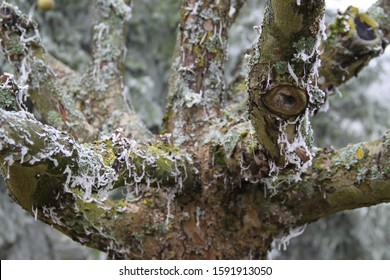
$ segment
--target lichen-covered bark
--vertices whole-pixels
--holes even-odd
[[[390,40],[389,30],[390,22],[389,17],[390,9],[387,1],[379,1],[373,5],[367,13],[361,12],[358,8],[351,6],[343,13],[339,14],[334,23],[329,26],[327,32],[328,39],[322,45],[323,53],[321,57],[322,62],[320,70],[320,78],[319,83],[321,88],[327,92],[331,93],[339,86],[358,74],[369,61],[383,53]]]
[[[0,35],[3,53],[15,68],[18,74],[18,82],[26,86],[18,91],[18,100],[19,104],[26,103],[27,98],[32,103],[42,121],[63,130],[67,130],[82,141],[86,141],[93,138],[93,129],[87,122],[84,117],[75,106],[75,102],[70,95],[57,79],[54,71],[50,66],[49,62],[54,60],[46,52],[42,45],[37,25],[34,21],[21,13],[16,7],[4,2],[0,8]]]
[[[79,97],[83,100],[82,110],[91,124],[104,134],[110,134],[118,127],[123,127],[125,136],[140,138],[148,138],[152,136],[135,113],[129,100],[126,100],[125,90],[123,86],[124,61],[126,50],[124,32],[127,24],[131,17],[130,1],[116,0],[104,1],[96,0],[94,5],[95,11],[93,33],[93,45],[92,54],[93,58],[87,74],[83,79],[86,94]]]
[[[287,1],[271,0],[267,2],[265,18],[262,28],[260,39],[252,51],[247,84],[249,93],[249,111],[251,120],[256,132],[258,140],[265,150],[269,158],[276,166],[281,167],[292,164],[300,168],[305,167],[312,157],[311,144],[311,128],[308,119],[309,115],[321,105],[324,99],[324,93],[317,88],[318,68],[319,63],[318,56],[319,52],[318,48],[323,35],[323,25],[324,1],[299,1],[291,0]]]
[[[226,58],[227,38],[227,29],[230,21],[229,17],[230,1],[194,1],[182,1],[180,29],[177,42],[172,80],[169,92],[169,103],[165,121],[166,132],[171,132],[177,144],[182,144],[189,141],[194,137],[201,136],[200,132],[212,120],[219,117],[221,104],[224,100],[225,85],[224,72],[224,63]],[[184,125],[189,122],[192,125]]]
[[[79,87],[70,89],[72,95],[79,98],[79,104],[72,103],[73,108],[94,126],[95,141],[82,144],[71,136],[72,129],[57,124],[45,125],[25,110],[23,103],[16,98],[22,87],[7,74],[0,77],[0,169],[11,195],[25,210],[81,243],[108,252],[112,258],[146,259],[211,259],[266,258],[276,237],[304,224],[339,211],[386,202],[390,199],[389,176],[390,141],[388,134],[379,140],[355,145],[336,151],[325,149],[313,154],[309,117],[324,100],[324,93],[317,87],[319,46],[323,38],[322,27],[323,1],[293,1],[269,0],[261,37],[252,54],[248,80],[250,121],[234,112],[233,106],[225,108],[225,83],[223,75],[228,28],[236,15],[230,11],[233,6],[238,9],[244,1],[184,1],[181,12],[181,22],[166,118],[166,134],[151,137],[131,110],[127,110],[122,96],[123,44],[123,29],[129,13],[128,1],[116,0],[104,1],[96,0],[93,4],[97,11],[93,44],[94,48],[90,70]],[[43,67],[51,65],[59,78],[52,76],[58,84],[67,86],[73,71],[52,60],[42,60]],[[1,9],[3,34],[15,31],[5,3]],[[7,44],[2,44],[3,51],[9,49]],[[22,52],[20,60],[27,54]]]
[[[289,174],[280,174],[278,185],[271,189],[263,185],[258,170],[267,166],[259,151],[250,150],[254,132],[248,131],[248,123],[230,128],[225,137],[225,148],[213,143],[215,158],[211,167],[224,173],[213,179],[207,189],[198,188],[190,166],[184,167],[185,162],[172,165],[172,148],[135,147],[124,139],[122,145],[128,145],[128,150],[119,144],[111,144],[115,139],[107,140],[90,145],[78,146],[70,137],[40,123],[27,114],[1,111],[1,139],[0,160],[5,163],[2,168],[9,190],[16,201],[25,209],[83,244],[106,251],[114,258],[265,258],[274,237],[294,227],[340,211],[388,201],[390,196],[387,180],[389,169],[389,135],[380,140],[348,147],[339,151],[325,150],[318,155],[311,170],[302,175],[302,182],[288,181]],[[127,197],[103,199],[107,191],[124,185],[135,193]],[[238,166],[234,162],[239,154],[243,162],[251,162],[250,166]],[[152,168],[138,165],[145,157]],[[160,183],[152,182],[153,178],[161,178]],[[180,158],[180,152],[176,152],[176,159]],[[188,177],[179,179],[185,172]],[[230,141],[233,149],[227,145]],[[240,184],[241,188],[233,187]],[[152,190],[159,187],[159,191]]]
[[[131,238],[123,233],[124,229],[130,233],[145,235],[160,223],[162,233],[169,224],[169,204],[175,193],[179,193],[195,186],[191,157],[168,144],[140,144],[128,140],[119,135],[91,144],[82,145],[76,144],[72,138],[35,120],[33,116],[24,112],[7,112],[0,109],[0,160],[3,164],[1,172],[14,199],[26,210],[32,213],[45,222],[51,224],[63,232],[82,243],[105,251],[104,248],[110,247],[109,254],[123,257],[129,254],[128,250],[121,251],[121,248],[132,247]],[[106,199],[109,192],[118,188],[122,191],[113,194],[116,200]],[[123,228],[121,221],[127,221],[129,229]],[[136,258],[137,252],[131,251],[132,256]],[[133,225],[133,220],[142,222]]]
[[[284,190],[277,195],[278,199],[285,199],[285,205],[293,210],[294,216],[299,216],[299,224],[311,222],[321,218],[341,211],[374,205],[390,201],[390,187],[389,183],[390,169],[390,152],[390,135],[388,131],[384,136],[377,140],[357,144],[348,146],[339,150],[334,150],[329,148],[320,150],[317,155],[309,172],[303,175],[301,181],[289,184]]]

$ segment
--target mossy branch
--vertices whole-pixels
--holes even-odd
[[[312,1],[278,0],[269,0],[266,5],[266,12],[259,41],[253,49],[249,66],[249,71],[247,84],[249,93],[249,108],[250,118],[256,131],[258,141],[267,153],[270,161],[281,167],[291,164],[299,168],[305,167],[312,157],[311,144],[311,130],[308,118],[313,112],[321,106],[324,100],[324,93],[317,88],[319,46],[323,36],[323,25],[324,1],[317,1],[315,5]]]
[[[63,131],[67,131],[82,141],[89,140],[94,137],[94,130],[87,122],[83,115],[78,109],[74,101],[70,95],[57,79],[56,75],[49,63],[54,63],[55,59],[49,56],[42,45],[36,22],[21,13],[19,9],[5,2],[0,7],[0,28],[1,48],[3,53],[10,63],[14,66],[18,76],[18,83],[23,86],[18,92],[18,100],[19,104],[24,104],[28,98],[31,101],[35,110],[43,121]]]
[[[357,75],[372,59],[382,54],[389,43],[390,37],[389,33],[390,27],[389,15],[390,11],[389,5],[384,1],[379,1],[369,9],[367,13],[361,12],[358,8],[350,6],[344,13],[339,14],[334,22],[328,27],[327,32],[328,38],[322,45],[323,52],[321,58],[322,64],[320,70],[320,75],[319,84],[322,89],[330,93],[332,93],[336,88]]]

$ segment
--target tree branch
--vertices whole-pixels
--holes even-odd
[[[59,83],[54,72],[49,65],[48,60],[53,61],[45,51],[41,43],[36,23],[20,12],[17,8],[5,2],[0,7],[1,28],[0,26],[1,50],[9,61],[15,68],[19,76],[18,83],[24,86],[18,91],[18,100],[19,104],[24,103],[28,97],[32,101],[34,108],[38,113],[44,122],[49,124],[61,130],[67,131],[76,137],[83,141],[93,138],[94,129],[87,122],[84,117],[77,108],[74,101],[64,88]]]
[[[388,15],[390,12],[389,4],[384,4],[388,1],[379,1],[371,7],[367,13],[360,12],[359,9],[351,6],[343,13],[338,16],[333,24],[329,25],[328,30],[328,39],[322,45],[323,52],[321,56],[322,64],[320,70],[320,78],[319,83],[321,88],[330,93],[339,86],[358,74],[371,60],[383,53],[389,42],[390,38],[389,32],[390,26],[390,21]]]
[[[247,83],[249,94],[249,112],[252,123],[256,131],[258,140],[265,150],[270,160],[280,167],[291,164],[299,168],[304,168],[313,156],[311,149],[311,130],[308,118],[311,113],[322,105],[325,95],[317,86],[318,50],[323,34],[323,25],[324,1],[319,1],[315,5],[308,1],[298,2],[294,0],[283,1],[279,0],[271,0],[267,2],[265,20],[262,27],[261,37],[252,52]]]
[[[138,143],[126,140],[120,134],[88,145],[78,145],[71,137],[35,120],[31,114],[24,112],[8,112],[0,109],[0,152],[1,172],[14,199],[26,210],[45,222],[52,225],[83,244],[104,250],[108,247],[123,258],[130,251],[121,251],[120,246],[131,246],[138,242],[136,235],[154,236],[147,245],[160,246],[156,238],[165,234],[169,219],[169,203],[177,193],[191,190],[196,182],[194,176],[195,171],[190,155],[166,143]],[[118,187],[126,195],[115,202],[106,196]],[[154,229],[160,223],[161,231]],[[130,226],[124,228],[121,221]],[[150,229],[157,232],[150,234]],[[138,254],[132,251],[131,256]],[[147,254],[153,254],[152,250]]]
[[[1,110],[0,118],[2,127],[1,132],[1,145],[0,156],[2,160],[8,163],[7,168],[11,171],[14,162],[18,162],[31,169],[36,168],[40,170],[44,167],[48,173],[59,174],[67,173],[66,180],[62,182],[65,189],[80,185],[85,191],[86,200],[93,193],[105,193],[109,190],[125,186],[136,189],[144,185],[150,187],[159,187],[170,186],[180,192],[184,186],[192,185],[194,176],[191,157],[180,149],[163,142],[136,143],[135,141],[130,141],[123,137],[120,132],[110,138],[98,141],[93,144],[80,145],[75,143],[70,137],[37,121],[28,112],[9,112]]]
[[[322,42],[320,49],[322,53],[320,56],[321,64],[319,70],[318,87],[330,95],[336,88],[355,76],[373,59],[383,53],[390,40],[390,22],[388,21],[389,7],[386,1],[379,1],[369,8],[367,13],[358,12],[357,16],[375,21],[377,26],[371,31],[375,34],[380,34],[380,42],[376,40],[365,42],[356,35],[348,35],[347,31],[343,33],[334,33],[343,26],[348,30],[354,29],[347,26],[348,20],[343,21],[352,10],[357,12],[356,8],[348,10],[341,14],[336,21],[327,28],[328,38]],[[228,94],[231,99],[227,107],[231,107],[235,111],[242,112],[246,103],[243,93],[244,93],[243,86],[245,82],[244,76],[240,75],[229,88]],[[352,42],[357,40],[362,42]],[[362,45],[359,47],[355,45]]]
[[[390,201],[390,134],[389,132],[380,139],[348,146],[339,150],[325,149],[319,151],[314,161],[311,169],[301,177],[302,181],[291,182],[278,190],[275,199],[283,201],[288,208],[292,210],[294,214],[300,217],[300,224],[311,222],[321,218],[341,211],[363,207],[371,206]],[[284,179],[282,175],[279,182],[283,182]]]
[[[174,67],[171,86],[169,92],[169,105],[165,120],[166,130],[172,132],[175,140],[179,144],[190,141],[189,135],[200,135],[203,126],[209,122],[212,118],[217,116],[224,99],[225,84],[224,73],[224,64],[226,57],[228,20],[230,5],[230,1],[217,1],[211,0],[205,1],[185,0],[182,6],[180,29],[176,49],[177,63]],[[182,123],[190,123],[194,125],[185,127]]]
[[[112,0],[108,1],[96,0],[94,2],[95,12],[93,32],[93,58],[87,74],[83,79],[84,84],[87,92],[82,98],[84,102],[83,112],[94,127],[99,128],[100,132],[105,135],[109,135],[114,132],[116,128],[120,127],[124,128],[124,133],[127,137],[142,139],[151,137],[151,134],[137,115],[126,97],[126,93],[123,86],[123,82],[124,62],[126,49],[125,44],[125,31],[126,23],[130,20],[131,14],[130,1],[120,0]]]

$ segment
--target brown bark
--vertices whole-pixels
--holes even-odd
[[[98,13],[96,25],[102,24],[95,34],[95,49],[88,83],[82,88],[82,109],[72,102],[73,109],[95,129],[94,133],[111,134],[88,144],[82,144],[73,135],[76,130],[59,124],[45,125],[18,105],[15,97],[22,88],[8,76],[1,77],[0,108],[0,169],[15,200],[27,211],[81,243],[107,252],[114,258],[145,259],[223,259],[266,258],[275,237],[294,228],[340,211],[389,201],[390,151],[388,134],[379,140],[346,147],[338,151],[324,149],[314,154],[311,148],[311,137],[308,116],[321,105],[324,96],[317,86],[318,47],[321,39],[321,16],[323,12],[323,2],[270,0],[261,38],[253,51],[248,81],[251,122],[241,118],[231,118],[224,107],[225,85],[223,74],[231,1],[184,1],[177,50],[177,59],[170,92],[165,134],[145,139],[150,134],[137,122],[125,124],[121,120],[130,121],[135,116],[132,111],[126,111],[122,94],[121,78],[123,34],[127,5],[123,0],[95,1]],[[0,32],[3,39],[16,29],[14,23],[23,18],[20,14],[9,13],[15,9],[7,3],[0,7],[2,19]],[[53,82],[66,87],[72,71],[52,61],[56,73],[64,72],[64,77],[51,76]],[[103,55],[111,45],[115,50],[107,58]],[[12,54],[6,39],[1,48]],[[110,116],[117,111],[123,118]],[[96,80],[96,70],[103,76]]]

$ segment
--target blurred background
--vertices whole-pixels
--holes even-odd
[[[179,18],[180,0],[133,0],[133,15],[126,34],[128,51],[126,61],[125,85],[128,90],[130,100],[149,128],[155,133],[159,132],[166,102],[166,95],[172,55]],[[317,146],[331,146],[338,148],[348,144],[377,138],[390,128],[390,94],[389,90],[390,62],[390,50],[374,60],[370,64],[360,75],[341,88],[339,93],[329,98],[329,110],[319,113],[312,120]],[[275,249],[270,252],[270,259],[390,259],[390,217],[390,205],[381,205],[341,213],[321,220],[308,226],[302,235],[291,240],[287,248]],[[48,226],[35,220],[8,197],[2,177],[0,180],[0,259],[106,259],[106,254],[82,246]],[[56,57],[74,69],[85,72],[90,56],[92,12],[90,1],[68,0],[57,1],[54,9],[47,11],[32,8],[35,0],[15,0],[7,2],[17,5],[25,13],[31,12],[40,25],[41,35],[47,50]],[[261,24],[265,0],[248,0],[230,33],[230,38],[226,77],[229,82],[242,70],[242,59],[246,50],[250,48],[258,35],[253,26]],[[364,10],[370,6],[374,1],[327,0],[326,22],[332,21],[338,9],[343,10],[352,4]],[[13,72],[0,54],[0,71]]]

